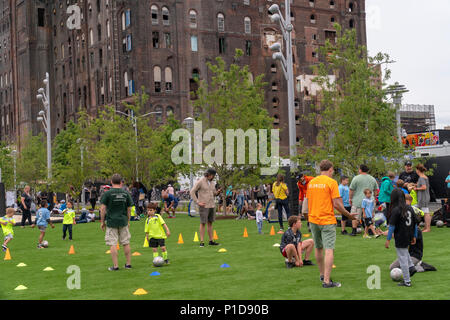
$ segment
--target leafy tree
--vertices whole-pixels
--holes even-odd
[[[204,130],[213,129],[223,137],[221,141],[215,134],[213,142],[204,149],[204,154],[210,154],[214,161],[203,160],[203,166],[209,165],[217,170],[219,184],[222,189],[223,204],[225,201],[225,190],[230,186],[237,188],[247,185],[255,185],[261,183],[264,179],[259,170],[267,164],[262,164],[259,156],[256,162],[252,161],[257,143],[246,137],[244,142],[245,150],[238,148],[238,144],[234,144],[233,155],[228,154],[227,144],[236,141],[227,139],[227,130],[242,130],[241,133],[253,128],[258,136],[258,129],[267,129],[267,143],[270,147],[270,131],[273,121],[264,106],[264,88],[263,75],[258,75],[253,81],[248,66],[240,66],[236,63],[242,55],[242,50],[236,50],[235,62],[228,67],[221,57],[216,58],[216,64],[207,63],[212,75],[211,81],[201,81],[196,95],[198,99],[194,101],[194,107],[204,110],[200,118]],[[245,143],[248,139],[250,143]],[[224,215],[226,210],[224,205]]]
[[[0,141],[0,161],[1,177],[1,181],[5,184],[5,188],[8,190],[13,188],[14,186],[14,179],[13,174],[14,176],[13,169],[14,171],[13,164],[13,156],[11,150],[12,149],[8,147],[4,141]]]
[[[47,155],[46,151],[47,149],[42,133],[34,137],[30,134],[25,141],[24,146],[20,152],[17,161],[17,178],[22,182],[29,184],[33,189],[38,190],[42,189],[47,179]]]
[[[363,162],[371,168],[371,173],[379,176],[383,174],[389,169],[395,169],[398,165],[397,161],[404,153],[404,149],[398,141],[396,126],[395,109],[387,102],[385,86],[387,81],[390,77],[390,71],[386,69],[382,78],[381,73],[381,66],[391,63],[389,55],[380,53],[372,57],[368,55],[365,47],[357,44],[355,29],[343,31],[339,25],[335,24],[337,36],[335,45],[328,40],[320,52],[322,56],[326,58],[326,62],[320,64],[313,69],[317,76],[314,80],[321,88],[318,104],[314,106],[314,111],[309,115],[308,120],[319,125],[318,145],[308,148],[302,140],[300,144],[302,152],[298,159],[306,167],[312,167],[322,159],[330,158],[337,168],[341,169],[343,174],[352,175]],[[336,76],[334,80],[330,75]]]

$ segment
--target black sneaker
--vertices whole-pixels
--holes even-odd
[[[214,241],[209,241],[209,245],[216,246],[220,244]]]
[[[322,274],[320,277],[320,281],[323,282],[324,281],[324,277]]]
[[[343,231],[341,231],[342,236],[343,235],[347,235],[349,233],[345,230]]]
[[[330,288],[337,287],[341,287],[341,284],[338,282],[334,282],[330,280],[331,281],[327,284],[328,283],[323,283],[322,286],[324,288]]]
[[[130,265],[125,264],[125,269],[130,269],[133,267]]]
[[[163,261],[166,263],[164,264],[169,265],[170,264],[169,259],[167,259]]]
[[[7,249],[7,246],[6,245],[2,245],[2,250],[4,253]]]
[[[119,269],[119,267],[114,268],[116,267],[109,267],[108,270],[111,271],[118,271]]]
[[[311,260],[303,260],[303,265],[306,266],[313,266],[314,265]]]
[[[415,267],[416,266],[413,266],[409,268],[410,277],[412,277],[417,271]]]
[[[398,283],[398,287],[399,286],[411,287],[411,282],[408,282],[402,281]]]
[[[205,246],[203,242],[201,242],[199,246],[202,247],[204,247]]]
[[[295,263],[289,262],[285,262],[287,268],[290,269],[295,267]]]

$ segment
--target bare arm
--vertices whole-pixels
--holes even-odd
[[[128,207],[127,210],[128,222],[130,222],[131,218],[131,207]]]
[[[171,234],[169,229],[165,223],[164,225],[163,225],[166,231],[167,236],[170,237]]]
[[[340,213],[346,216],[351,220],[355,220],[354,215],[358,214],[357,213],[351,214],[345,209],[342,198],[335,198],[331,200],[334,202],[333,203],[333,207]]]
[[[350,189],[349,194],[349,202],[351,206],[352,204],[352,200],[354,193],[354,191]]]

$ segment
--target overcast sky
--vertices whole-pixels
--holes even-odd
[[[434,105],[435,109],[437,129],[441,129],[445,126],[450,126],[450,0],[434,0],[430,1],[416,0],[366,0],[367,39],[369,52],[372,56],[381,51],[389,54],[396,63],[390,65],[392,76],[390,83],[397,81],[411,91],[404,95],[403,103],[410,104],[419,104]]]

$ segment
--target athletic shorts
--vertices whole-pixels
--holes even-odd
[[[111,228],[107,227],[106,230],[105,237],[105,241],[107,246],[112,246],[117,244],[118,243],[121,245],[127,245],[130,243],[131,235],[129,231],[128,224],[127,226],[118,228]]]
[[[346,216],[342,214],[342,221],[346,221],[350,219]],[[350,214],[351,212],[351,206],[347,206],[349,207],[344,207]]]
[[[336,224],[324,225],[318,225],[310,222],[310,226],[312,235],[314,242],[315,248],[320,249],[324,248],[327,249],[335,249],[336,233]]]
[[[149,247],[154,248],[160,247],[164,247],[165,245],[165,239],[160,239],[150,238],[149,243]]]
[[[373,222],[372,218],[364,218],[364,221],[365,227],[368,227],[372,225],[373,223]]]
[[[41,232],[45,232],[47,228],[47,226],[39,226],[38,224],[38,228]]]
[[[288,256],[287,257],[286,246],[281,252],[283,256],[283,257],[287,258]],[[298,252],[297,247],[295,247],[295,248],[298,254]]]
[[[350,213],[356,213],[358,214],[354,216],[357,221],[360,221],[362,216],[362,208],[356,207],[357,206],[352,206],[351,209]]]
[[[13,239],[13,234],[9,233],[11,234],[6,234],[4,237],[4,241],[5,241],[9,239]]]
[[[213,222],[215,221],[215,208],[209,208],[199,207],[199,211],[200,219],[201,224],[205,224],[208,222],[212,223]]]

